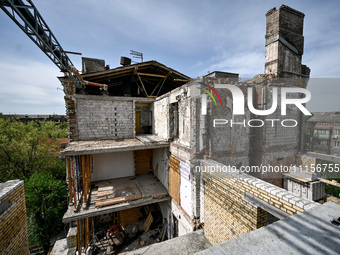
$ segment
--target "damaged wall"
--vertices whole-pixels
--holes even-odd
[[[161,98],[161,100],[156,100],[154,103],[154,111],[153,109],[154,115],[154,123],[153,127],[154,131],[154,134],[163,139],[168,140],[169,138],[169,98],[167,97],[163,97],[165,98]]]
[[[135,175],[135,167],[134,156],[133,151],[128,151],[124,152],[105,153],[97,154],[93,154],[93,170],[91,174],[91,180],[94,181],[106,180],[110,179],[127,177]]]
[[[151,134],[152,132],[152,111],[153,109],[152,104],[148,103],[137,103],[136,101],[135,106],[135,110],[136,114],[137,112],[139,113],[140,129],[140,133],[143,134]]]
[[[270,210],[282,212],[286,217],[303,211],[311,208],[317,205],[317,203],[299,196],[254,177],[243,173],[226,171],[217,171],[219,169],[226,169],[224,165],[212,160],[202,160],[200,168],[204,176],[204,222],[205,236],[213,245],[221,243],[266,225],[266,218],[267,212],[259,207],[248,201],[248,197],[255,198],[270,206]],[[209,168],[217,170],[215,172],[203,172]]]
[[[169,149],[167,148],[160,148],[158,149],[154,149],[153,152],[153,168],[157,177],[168,191],[169,193]]]
[[[125,138],[134,138],[134,120],[133,101],[121,100],[114,98],[109,98],[101,96],[82,96],[76,95],[76,104],[77,118],[79,137],[80,140],[112,139]]]

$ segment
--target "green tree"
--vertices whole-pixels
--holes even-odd
[[[30,240],[31,244],[40,244],[43,248],[46,255],[49,248],[50,239],[59,231],[62,224],[61,220],[63,215],[66,210],[66,193],[65,180],[66,175],[64,162],[58,158],[59,150],[59,143],[57,138],[67,138],[67,123],[57,124],[51,121],[45,122],[36,122],[22,123],[16,118],[7,119],[0,116],[0,182],[4,182],[11,179],[20,179],[25,180],[25,186],[26,202]]]
[[[325,185],[325,190],[326,194],[328,194],[336,197],[340,197],[340,188],[330,185],[325,184],[327,185]],[[333,181],[331,180],[336,180],[339,184],[340,182],[340,178],[328,178],[328,180]]]
[[[58,157],[58,144],[56,138],[63,138],[67,137],[67,129],[64,124],[56,124],[52,121],[46,122],[35,122],[23,123],[16,119],[0,118],[0,182],[4,182],[10,179],[26,179],[30,177],[34,171],[44,172],[54,170],[56,166],[61,167],[62,166]]]
[[[44,253],[47,254],[49,250],[51,238],[59,232],[62,226],[62,218],[65,211],[66,203],[66,193],[67,193],[64,181],[56,179],[51,173],[34,172],[25,184],[26,201],[28,217],[30,222],[29,227],[30,231],[32,231],[31,240],[32,242],[37,243],[43,247]]]

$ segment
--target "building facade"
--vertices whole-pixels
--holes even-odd
[[[76,222],[78,250],[87,249],[91,236],[91,230],[98,220],[106,215],[114,222],[118,213],[122,220],[133,210],[146,206],[157,205],[162,215],[162,223],[167,226],[167,238],[179,236],[203,227],[207,230],[210,242],[216,244],[265,225],[266,217],[265,210],[246,199],[246,194],[255,184],[243,184],[236,188],[229,185],[238,195],[234,198],[225,199],[224,214],[218,213],[221,208],[215,197],[223,198],[230,191],[223,187],[228,182],[221,183],[198,170],[205,166],[231,166],[239,170],[246,167],[258,168],[241,179],[237,177],[229,178],[238,184],[252,180],[268,187],[262,191],[270,199],[258,198],[273,207],[278,206],[284,215],[295,214],[308,208],[308,201],[303,200],[299,206],[294,202],[288,202],[288,211],[283,196],[297,197],[282,189],[282,173],[274,169],[296,163],[296,157],[304,137],[304,115],[296,106],[288,106],[283,116],[281,107],[273,103],[285,88],[306,88],[310,69],[301,64],[303,51],[303,13],[284,5],[277,9],[272,9],[267,14],[265,74],[255,76],[252,80],[239,82],[237,74],[215,72],[197,79],[192,79],[155,61],[140,63],[107,70],[104,61],[86,59],[84,79],[94,82],[108,84],[107,93],[96,87],[78,87],[72,78],[60,78],[64,88],[69,127],[69,146],[60,154],[66,158],[69,189],[69,208],[62,221],[66,223]],[[275,196],[271,202],[269,189],[281,193],[282,197]],[[219,221],[220,238],[214,235],[214,229]],[[241,103],[235,101],[235,92],[242,94]],[[259,196],[260,192],[251,191],[252,196]],[[264,170],[259,167],[264,165],[273,167]],[[244,110],[241,114],[235,112],[238,107]],[[239,228],[231,231],[233,224]],[[247,220],[239,219],[242,214]],[[263,116],[263,111],[271,112]],[[234,222],[226,222],[228,217]],[[213,215],[215,220],[206,215]]]
[[[306,150],[308,151],[339,156],[340,154],[340,112],[314,112],[312,117],[309,118],[306,124]]]

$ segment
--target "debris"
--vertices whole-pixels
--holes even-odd
[[[145,233],[146,231],[147,233],[154,219],[153,218],[151,213],[150,212],[144,224]]]

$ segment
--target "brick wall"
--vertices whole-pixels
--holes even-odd
[[[82,96],[76,96],[76,106],[79,140],[111,139],[128,138],[134,138],[135,133],[134,116],[134,102],[131,100],[120,100],[116,98],[105,98],[101,96],[92,96],[88,97]]]
[[[316,159],[312,157],[310,157],[306,155],[297,155],[296,160],[296,165],[298,166],[302,166],[303,171],[304,170],[308,170],[312,168],[311,167],[312,163],[315,167],[316,161]]]
[[[8,254],[6,255],[15,254],[29,254],[28,234],[27,229],[27,222],[26,209],[24,187],[24,182],[19,180],[15,180],[0,184],[0,206],[1,210],[0,219],[0,254]]]
[[[266,211],[254,205],[246,199],[246,195],[259,199],[269,205],[274,207],[288,215],[292,215],[313,207],[318,204],[314,202],[300,197],[276,186],[244,173],[234,172],[204,172],[204,222],[205,236],[213,245],[221,243],[266,225]],[[215,167],[215,169],[226,169],[224,165],[212,160],[201,160],[201,171],[205,169],[204,167]]]

